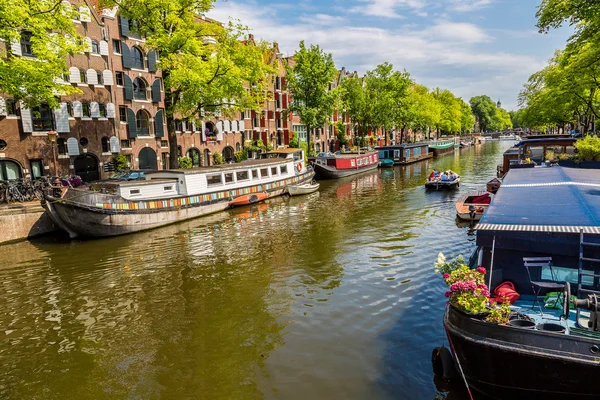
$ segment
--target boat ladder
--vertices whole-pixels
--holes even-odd
[[[600,274],[584,271],[583,266],[583,262],[596,263],[600,263],[600,259],[596,258],[586,257],[584,254],[584,249],[589,248],[600,248],[600,243],[588,242],[585,241],[585,235],[582,229],[580,232],[579,258],[578,271],[578,286],[577,297],[582,299],[582,292],[591,294],[595,294],[600,297],[600,291],[583,288],[583,277],[592,277],[593,281],[592,286],[596,286],[599,281]],[[580,309],[577,307],[576,316],[576,325],[579,326]]]

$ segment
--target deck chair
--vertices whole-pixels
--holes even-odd
[[[525,257],[523,259],[524,265],[527,271],[532,289],[535,297],[532,309],[534,309],[536,304],[538,301],[539,294],[542,289],[555,290],[561,290],[565,287],[565,282],[556,282],[554,272],[552,268],[552,257]],[[553,281],[545,281],[541,280],[542,270],[543,267],[548,267]],[[540,268],[540,280],[532,280],[530,268]],[[543,308],[541,304],[539,304],[540,311],[543,318]]]

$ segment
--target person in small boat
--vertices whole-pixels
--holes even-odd
[[[431,181],[433,181],[435,178],[439,176],[439,173],[435,168],[430,175],[428,180]]]
[[[440,181],[445,182],[446,182],[450,181],[450,177],[448,173],[449,172],[444,172],[441,176]]]
[[[455,172],[451,170],[448,170],[447,173],[449,177],[449,180],[452,181],[456,180],[458,178],[458,174]]]

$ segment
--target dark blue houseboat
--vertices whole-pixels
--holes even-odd
[[[486,281],[492,290],[502,282],[511,281],[521,298],[513,304],[514,316],[520,323],[495,324],[465,313],[449,304],[444,317],[444,324],[460,378],[474,392],[475,398],[496,399],[524,398],[531,399],[585,399],[600,398],[600,387],[595,380],[600,372],[600,262],[600,175],[597,171],[557,167],[510,170],[487,212],[477,227],[477,249],[471,264],[483,265],[487,270]],[[549,291],[558,292],[557,301],[546,306],[542,296]]]
[[[378,147],[376,147],[380,160],[388,159],[393,161],[395,165],[405,165],[432,158],[434,154],[429,152],[429,143],[415,143],[413,144],[400,144]]]

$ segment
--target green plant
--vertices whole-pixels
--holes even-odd
[[[188,169],[192,168],[193,164],[192,165],[192,160],[190,157],[184,156],[186,157],[179,157],[178,160],[178,167],[181,169]]]
[[[298,137],[297,133],[291,132],[291,136],[289,142],[289,147],[294,148],[299,148],[299,144]]]
[[[549,161],[554,161],[555,157],[555,155],[554,151],[547,151],[546,154],[546,160]]]
[[[220,165],[224,163],[224,159],[222,155],[218,152],[215,152],[213,155],[213,161],[214,165]]]
[[[562,154],[559,154],[558,158],[563,161],[568,160],[571,158],[569,154],[565,153],[560,153]]]
[[[588,135],[583,139],[577,141],[574,145],[578,152],[579,159],[582,161],[589,161],[600,160],[600,137]]]
[[[500,324],[504,324],[508,323],[511,310],[510,305],[509,299],[505,297],[502,299],[502,303],[497,303],[489,309],[489,313],[486,317],[486,321],[493,323]]]
[[[119,153],[117,154],[113,154],[112,160],[114,164],[115,168],[115,171],[118,172],[129,169],[128,168],[126,155]]]
[[[248,159],[248,154],[246,149],[242,149],[242,150],[237,152],[234,154],[236,162],[241,162]]]

